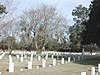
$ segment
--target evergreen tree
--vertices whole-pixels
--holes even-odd
[[[6,7],[4,7],[4,6],[0,4],[0,14],[5,13]]]
[[[100,46],[100,0],[94,0],[91,2],[90,9],[89,19],[88,22],[86,24],[86,29],[83,33],[82,38],[83,36],[83,44],[96,44]]]
[[[81,6],[83,5],[78,5],[77,8],[76,6],[74,10],[73,8],[72,15],[74,17],[73,20],[75,21],[74,25],[69,28],[69,32],[70,34],[69,39],[70,37],[70,42],[71,42],[73,47],[80,47],[81,45],[82,39],[81,34],[85,27],[84,26],[84,22],[88,20],[89,18],[88,13],[89,15],[89,11],[88,8]]]

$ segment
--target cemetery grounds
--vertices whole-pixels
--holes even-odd
[[[0,74],[3,75],[80,75],[82,71],[83,72],[85,72],[88,74],[86,75],[91,75],[91,68],[94,67],[95,67],[96,71],[96,74],[99,75],[100,75],[98,72],[98,65],[100,62],[100,57],[97,53],[97,56],[96,54],[91,56],[92,55],[88,55],[84,56],[84,59],[82,60],[77,58],[78,55],[68,53],[66,54],[67,53],[62,53],[57,56],[58,55],[54,55],[54,58],[56,58],[56,64],[54,67],[52,64],[52,57],[51,57],[53,54],[54,53],[48,54],[48,57],[46,61],[46,65],[43,69],[42,64],[42,58],[46,59],[43,57],[42,56],[40,60],[38,60],[38,55],[37,57],[34,53],[32,60],[33,60],[32,63],[32,69],[29,69],[27,68],[28,62],[29,61],[31,56],[30,53],[25,55],[27,56],[25,58],[23,54],[23,62],[20,61],[20,58],[21,56],[19,52],[19,57],[18,59],[16,56],[18,53],[16,54],[15,52],[12,56],[12,60],[14,63],[14,72],[9,72],[9,57],[8,53],[4,53],[6,54],[1,58],[3,59],[0,59]],[[65,60],[64,59],[64,64],[61,64],[61,60],[62,56]],[[68,57],[72,57],[70,59],[70,62],[68,62]],[[73,57],[77,57],[76,58],[73,62]],[[0,55],[4,54],[3,53],[2,51]]]

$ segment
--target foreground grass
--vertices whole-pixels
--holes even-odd
[[[2,73],[2,75],[56,75],[54,74],[59,75],[80,75],[80,73],[84,71],[87,72],[87,75],[90,75],[91,71],[92,66],[93,67],[96,67],[96,73],[97,71],[97,66],[99,62],[100,64],[100,59],[98,55],[97,57],[93,59],[89,59],[81,61],[74,62],[68,63],[63,64],[65,65],[58,65],[49,67],[48,65],[52,63],[52,60],[49,59],[47,62],[48,63],[46,67],[45,68],[39,67],[41,68],[37,69],[36,68],[37,65],[41,65],[41,61],[33,61],[33,69],[31,70],[29,70],[25,67],[27,67],[27,62],[25,61],[30,59],[28,58],[23,61],[25,62],[19,62],[19,60],[17,59],[13,59],[13,61],[15,64],[15,72],[11,73],[10,73],[7,71],[8,67],[8,59],[7,55],[5,60],[5,56],[1,61],[0,59],[0,70]],[[57,60],[57,62],[60,62],[60,60]],[[20,69],[23,69],[23,71],[20,71]]]

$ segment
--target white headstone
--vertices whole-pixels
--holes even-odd
[[[84,60],[84,55],[82,55],[81,58],[81,60]]]
[[[20,69],[20,71],[23,71],[23,69]]]
[[[46,60],[43,59],[42,62],[42,67],[46,67]]]
[[[68,63],[68,61],[65,62]]]
[[[57,64],[60,65],[60,63]]]
[[[75,62],[76,61],[74,56],[73,58],[73,62]]]
[[[0,59],[2,59],[2,56],[0,54]]]
[[[9,59],[12,58],[11,55],[9,55]]]
[[[92,67],[91,71],[91,75],[95,75],[95,67]]]
[[[48,66],[51,67],[51,65]]]
[[[39,69],[39,66],[36,66],[37,69]]]
[[[33,61],[33,54],[31,54],[30,61]]]
[[[24,58],[27,58],[26,54],[25,53]]]
[[[45,57],[46,60],[48,60],[48,53]]]
[[[23,62],[23,56],[21,56],[20,61]]]
[[[59,56],[59,55],[57,52],[57,60]]]
[[[10,54],[9,57],[9,63],[12,63],[12,58]]]
[[[98,64],[98,72],[100,72],[100,64]]]
[[[51,59],[54,59],[54,55],[53,56],[52,54]]]
[[[41,60],[41,56],[38,56],[38,60]]]
[[[61,63],[62,64],[64,64],[64,58],[62,58]]]
[[[23,54],[21,54],[21,57],[23,57]]]
[[[81,72],[81,75],[86,75],[86,72]]]
[[[16,56],[19,60],[19,55],[17,55]]]
[[[35,59],[34,59],[35,61],[37,60]]]
[[[98,73],[95,74],[98,75]]]
[[[32,69],[32,61],[28,61],[28,69]]]
[[[14,64],[15,63],[11,62],[9,64],[9,72],[14,72]]]
[[[78,56],[78,62],[80,60],[80,56]]]
[[[68,62],[70,62],[70,57],[68,57]]]
[[[53,59],[53,66],[57,65],[56,64],[56,59]]]
[[[14,58],[15,60],[15,57]]]

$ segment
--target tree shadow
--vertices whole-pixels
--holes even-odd
[[[5,70],[8,71],[9,71],[9,69]]]
[[[28,67],[23,67],[26,69],[28,69]]]
[[[73,62],[77,64],[88,65],[98,66],[98,65],[100,62],[100,58],[96,58],[92,59],[86,59],[81,61]]]

